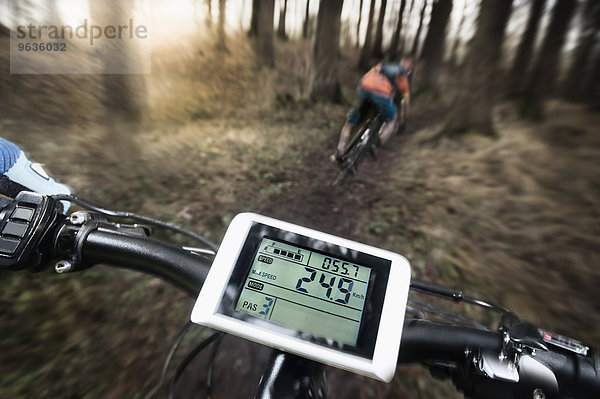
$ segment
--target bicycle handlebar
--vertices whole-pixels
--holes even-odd
[[[179,247],[152,238],[133,236],[101,228],[89,233],[83,246],[83,259],[91,264],[108,263],[157,276],[184,290],[193,298],[198,294],[210,266],[208,259],[188,252]],[[406,319],[399,354],[399,364],[442,362],[465,364],[470,354],[486,351],[500,353],[504,345],[501,333],[476,328],[417,319]],[[598,397],[600,393],[600,356],[594,351],[587,357],[553,350],[543,351],[536,351],[535,358],[551,370],[557,378],[560,396],[584,398]],[[458,368],[452,377],[456,385],[474,397],[493,397],[499,393],[522,391],[515,383],[498,381],[488,378],[475,378],[471,375],[460,377]],[[306,382],[306,369],[296,367],[290,368],[276,367],[269,363],[265,371],[267,378],[263,378],[258,397],[278,397],[277,393],[290,386],[280,382],[281,378],[286,381],[294,380]],[[528,390],[537,380],[522,371],[519,386]],[[274,352],[271,363],[277,359],[286,358],[286,362],[295,362],[289,355]],[[312,365],[311,374],[319,375]],[[277,376],[277,372],[282,372],[285,377]]]
[[[448,376],[453,378],[453,383],[471,397],[484,398],[531,397],[534,390],[541,387],[548,397],[600,398],[600,354],[592,349],[585,357],[568,351],[550,348],[536,350],[533,355],[523,355],[519,364],[519,382],[504,381],[473,374],[473,370],[465,373],[465,369],[459,367],[451,371]],[[503,350],[503,337],[500,333],[476,328],[418,319],[410,319],[405,322],[399,354],[399,363],[451,362],[466,365],[466,359],[472,359],[471,355],[488,351],[500,355]],[[480,370],[476,370],[474,374],[479,374]],[[544,368],[550,370],[550,375]]]
[[[587,356],[579,356],[571,353],[558,351],[538,351],[536,355],[537,359],[553,371],[557,379],[561,395],[568,397],[583,398],[596,398],[600,397],[600,355],[596,350],[591,350]]]
[[[83,261],[93,264],[107,263],[139,271],[153,275],[166,281],[185,291],[193,298],[197,297],[209,270],[211,262],[203,257],[184,250],[180,247],[150,238],[127,235],[100,228],[89,233],[83,245]]]
[[[511,354],[506,352],[507,336],[497,332],[469,327],[416,319],[407,319],[403,331],[398,363],[444,364],[457,387],[472,397],[531,397],[534,388],[543,387],[546,394],[551,396],[585,398],[600,397],[600,355],[591,349],[587,356],[550,346]],[[49,246],[56,259],[63,259],[74,256],[84,267],[104,263],[136,270],[156,276],[180,288],[193,298],[197,296],[208,273],[210,261],[202,256],[194,254],[180,247],[141,235],[132,233],[122,226],[109,223],[85,222],[75,226],[67,220],[57,227],[55,219],[48,218],[55,224],[47,229],[53,234],[39,234],[40,239],[39,246]],[[272,364],[267,368],[257,397],[279,397],[279,393],[289,396],[290,392],[284,392],[288,385],[280,381],[306,382],[308,373],[316,379],[323,366],[312,362],[310,367],[283,369]],[[514,356],[518,361],[518,382],[492,375],[482,367],[482,362],[495,359],[483,356],[486,352],[494,355],[497,361],[503,357]],[[294,355],[279,354],[272,356],[272,361],[294,364]],[[2,222],[17,217],[13,207],[10,214],[3,211]],[[35,224],[35,219],[30,229],[38,231],[43,224]],[[284,373],[283,378],[276,378],[278,372]],[[32,206],[33,197],[27,205]]]
[[[487,349],[499,353],[502,348],[502,338],[498,332],[476,329],[471,327],[435,322],[419,319],[407,319],[403,329],[399,355],[399,363],[419,363],[439,361],[460,362],[465,360],[465,350]]]

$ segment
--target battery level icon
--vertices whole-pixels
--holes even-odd
[[[296,253],[285,249],[277,248],[272,245],[270,245],[265,248],[265,251],[271,253],[280,257],[288,258],[295,261],[302,262],[303,258],[304,258],[304,254],[300,253]]]

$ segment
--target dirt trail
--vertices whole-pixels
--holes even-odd
[[[357,176],[350,176],[337,188],[330,187],[339,169],[328,160],[339,138],[331,119],[341,120],[345,111],[327,104],[306,109],[306,115],[292,119],[286,109],[276,115],[241,124],[225,121],[194,122],[168,131],[151,132],[141,136],[143,161],[141,169],[132,171],[131,179],[113,183],[109,188],[128,197],[123,208],[177,222],[202,233],[211,231],[209,238],[218,241],[233,213],[251,210],[391,250],[410,259],[415,277],[461,288],[470,294],[499,302],[538,324],[599,347],[600,335],[596,327],[600,323],[599,272],[600,203],[597,161],[600,157],[600,139],[596,132],[600,117],[579,107],[552,103],[549,121],[537,126],[519,121],[508,107],[498,107],[496,120],[500,135],[496,140],[472,135],[453,140],[427,141],[436,132],[439,112],[415,109],[406,132],[391,139],[379,152],[377,161],[367,157],[359,166]],[[330,391],[334,397],[451,397],[458,395],[450,383],[436,383],[421,368],[401,368],[391,385],[329,369]],[[255,387],[269,350],[229,337],[217,358],[215,386],[229,389],[232,365],[240,382],[235,386],[246,394],[248,387]],[[81,164],[81,149],[75,145],[55,148],[56,159],[64,159],[65,166],[55,165],[64,180],[81,187],[82,197],[111,198],[110,192],[95,192],[103,175],[88,175],[71,167],[73,160]],[[192,370],[189,387],[193,388],[205,371],[205,362]],[[215,397],[236,397],[234,392],[215,393]],[[135,189],[147,193],[147,201]],[[172,300],[166,292],[164,302]]]
[[[376,159],[369,155],[360,161],[355,175],[349,175],[336,187],[332,187],[332,183],[340,170],[337,165],[328,160],[337,144],[337,131],[333,129],[325,145],[314,148],[303,158],[302,169],[297,172],[301,177],[270,206],[273,216],[286,219],[318,229],[336,234],[341,234],[349,238],[359,239],[365,235],[356,229],[357,216],[368,212],[372,205],[376,203],[381,195],[377,189],[389,183],[392,171],[397,170],[402,161],[406,150],[405,146],[407,142],[417,131],[437,122],[441,118],[422,115],[412,115],[405,131],[395,136],[383,147],[379,148]]]
[[[430,141],[440,127],[440,120],[425,113],[412,117],[407,132],[390,140],[379,152],[377,161],[368,157],[360,164],[357,175],[348,177],[338,188],[330,187],[338,169],[327,160],[338,140],[334,133],[324,147],[314,148],[303,160],[298,180],[269,205],[270,215],[402,253],[411,260],[414,277],[464,289],[467,293],[497,302],[515,311],[519,316],[545,328],[582,340],[596,347],[600,344],[600,334],[596,328],[600,321],[600,273],[595,266],[600,260],[600,197],[598,193],[600,177],[597,173],[597,160],[600,156],[600,139],[594,131],[600,122],[600,116],[581,107],[551,102],[548,120],[539,126],[519,120],[508,105],[499,106],[496,113],[498,137],[493,139],[470,135],[458,139]],[[412,386],[408,392],[445,396],[454,393],[450,384],[433,384],[427,374],[413,368],[398,373],[393,385],[374,384],[359,378],[350,379],[341,371],[332,371],[330,392],[354,394],[364,397],[380,397],[404,391],[408,385],[429,380],[427,389]]]
[[[594,267],[599,261],[600,200],[598,194],[597,160],[600,153],[600,140],[594,132],[600,118],[581,107],[552,102],[547,122],[540,125],[529,124],[517,119],[508,105],[498,107],[496,118],[499,136],[493,139],[470,135],[454,140],[428,141],[439,129],[439,119],[423,112],[413,117],[406,132],[390,140],[374,160],[368,157],[361,162],[357,175],[348,177],[338,188],[330,187],[338,169],[327,160],[338,138],[333,134],[325,147],[315,148],[303,160],[298,180],[269,205],[271,215],[374,245],[379,245],[407,256],[413,264],[413,275],[449,285],[458,285],[470,292],[501,303],[538,324],[598,345],[600,336],[595,327],[600,323],[600,296],[595,288],[600,282],[600,274]]]

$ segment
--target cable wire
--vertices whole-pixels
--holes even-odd
[[[203,243],[214,251],[218,251],[218,246],[210,241],[199,235],[190,231],[184,229],[176,225],[139,215],[130,212],[114,211],[99,207],[81,199],[73,195],[64,195],[53,195],[52,198],[59,201],[68,201],[76,204],[86,209],[111,217],[130,219],[158,227],[178,233]]]
[[[487,328],[481,324],[467,317],[457,314],[448,312],[441,309],[433,305],[410,298],[409,297],[408,303],[414,307],[421,309],[426,312],[430,313],[435,314],[453,322],[465,324],[475,328],[487,330]]]
[[[463,295],[463,291],[450,289],[426,282],[413,279],[410,283],[410,289],[426,294],[453,300],[455,302],[463,302],[473,304],[504,314],[512,313],[509,310],[499,305],[472,297]]]
[[[174,355],[176,351],[188,330],[194,324],[189,320],[180,331],[177,335],[170,348],[164,363],[159,381],[152,390],[145,395],[143,399],[151,399],[162,387],[164,383],[167,371]]]
[[[222,337],[219,337],[217,341],[213,347],[210,355],[208,367],[207,371],[206,392],[206,398],[211,399],[212,381],[212,376],[214,368],[214,362],[220,345],[222,341]]]
[[[169,384],[169,390],[168,399],[174,399],[174,394],[175,386],[180,377],[191,362],[194,358],[214,341],[221,338],[225,334],[221,332],[218,332],[213,334],[204,340],[185,357],[180,364],[177,369],[175,374],[171,380]]]

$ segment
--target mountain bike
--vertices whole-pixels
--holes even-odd
[[[0,211],[0,270],[42,270],[52,264],[58,274],[79,272],[99,264],[108,264],[154,275],[176,286],[197,300],[191,317],[194,322],[215,329],[213,333],[185,357],[170,380],[165,381],[165,372],[186,328],[180,334],[169,352],[162,376],[155,389],[145,396],[149,399],[165,392],[173,398],[179,378],[189,363],[209,346],[217,347],[224,333],[234,334],[274,348],[256,388],[256,398],[326,398],[328,394],[326,374],[329,365],[384,381],[391,381],[397,364],[423,364],[435,376],[451,379],[457,389],[469,398],[600,398],[600,356],[597,351],[578,341],[549,332],[519,319],[510,311],[498,305],[465,295],[462,291],[445,288],[411,278],[409,262],[399,255],[317,231],[258,215],[242,214],[233,219],[219,247],[194,233],[163,222],[131,213],[106,210],[69,195],[46,196],[22,191],[14,200]],[[498,327],[494,329],[416,298],[417,293],[480,306],[499,315]],[[199,242],[208,249],[179,246],[151,237],[151,227],[167,229]],[[67,201],[84,209],[63,216],[61,201]],[[209,355],[211,370],[215,351]]]
[[[377,156],[377,152],[379,145],[379,134],[384,122],[383,118],[376,110],[374,106],[368,104],[368,110],[365,118],[359,125],[345,152],[339,161],[340,171],[332,183],[332,186],[336,186],[342,182],[349,174],[356,174],[358,165],[362,158],[369,152],[375,159]],[[404,129],[406,122],[406,102],[402,98],[398,107],[399,111],[395,129],[395,134],[399,134]]]

